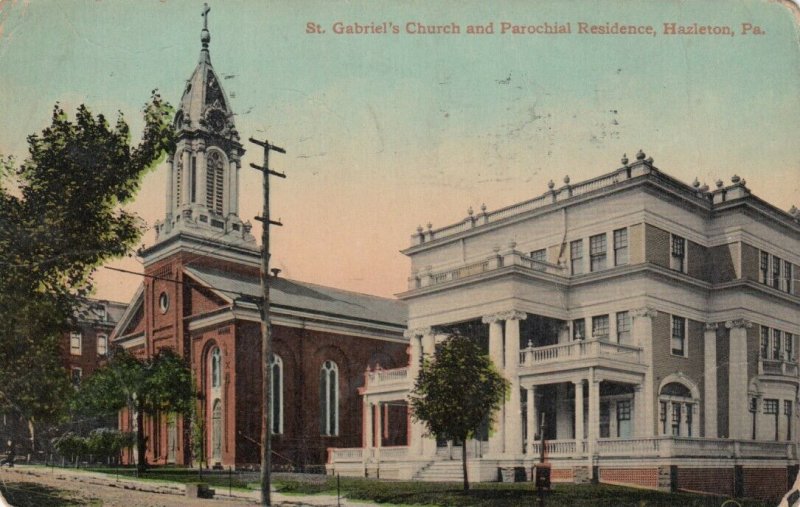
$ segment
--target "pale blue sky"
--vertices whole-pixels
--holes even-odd
[[[755,0],[567,2],[274,2],[210,1],[211,58],[231,99],[242,138],[267,136],[289,150],[275,164],[290,177],[275,184],[273,212],[287,224],[274,235],[274,262],[289,277],[384,295],[404,290],[409,264],[397,251],[407,246],[416,225],[432,221],[436,227],[462,219],[468,206],[496,208],[543,193],[550,178],[560,182],[566,173],[576,182],[614,169],[622,155],[643,148],[663,171],[690,183],[696,175],[710,184],[738,173],[758,195],[784,209],[798,203],[800,160],[796,137],[800,114],[800,55],[797,25],[789,9],[779,3]],[[79,1],[32,0],[0,3],[0,153],[24,156],[25,136],[46,126],[54,101],[72,109],[82,101],[110,116],[120,109],[136,127],[139,109],[154,87],[175,104],[199,56],[202,1]],[[657,37],[566,35],[406,35],[335,36],[330,28],[335,21],[369,23],[419,21],[428,24],[485,24],[509,21],[522,24],[557,23],[599,23],[653,24]],[[133,208],[151,222],[164,216],[164,168],[149,175]],[[729,25],[736,36],[667,36],[660,33],[665,22]],[[137,277],[105,273],[99,275],[99,296],[127,299],[138,282]],[[258,173],[243,169],[241,216],[250,218],[259,212]],[[742,36],[739,32],[744,21],[763,27],[765,36]],[[304,30],[308,21],[320,23],[329,33],[309,36]],[[250,146],[244,166],[260,157]]]

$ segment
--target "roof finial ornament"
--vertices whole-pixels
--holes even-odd
[[[203,10],[201,15],[203,18],[203,29],[201,33],[201,40],[203,47],[203,49],[207,49],[210,41],[210,34],[208,30],[208,13],[210,12],[210,8],[207,3],[204,3]]]

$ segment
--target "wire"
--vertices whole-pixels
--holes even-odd
[[[137,272],[114,267],[104,266],[104,269],[126,273],[169,282],[186,286],[191,287],[210,289],[217,291],[236,295],[245,300],[256,303],[260,301],[260,297],[247,294],[241,292],[224,289],[207,287],[203,285],[190,282],[186,282],[175,280],[175,279],[139,273]]]

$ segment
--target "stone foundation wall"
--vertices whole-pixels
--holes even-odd
[[[698,468],[678,467],[678,488],[682,490],[697,491],[727,496],[734,496],[734,468]]]

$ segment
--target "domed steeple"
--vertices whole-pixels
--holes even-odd
[[[179,109],[175,116],[174,124],[179,135],[200,130],[234,140],[239,141],[239,135],[235,128],[232,111],[228,99],[212,66],[209,52],[210,34],[207,24],[210,8],[205,4],[203,12],[204,26],[201,35],[202,48],[197,66],[186,84],[180,103]]]
[[[174,121],[177,137],[175,152],[170,154],[168,161],[170,165],[167,189],[167,211],[165,221],[156,225],[157,242],[162,241],[178,233],[183,233],[217,239],[227,242],[255,246],[255,239],[250,233],[250,225],[242,222],[238,215],[239,170],[244,149],[240,143],[229,101],[211,64],[209,51],[210,35],[208,28],[209,5],[204,4],[201,37],[202,46],[198,63],[186,85]]]

